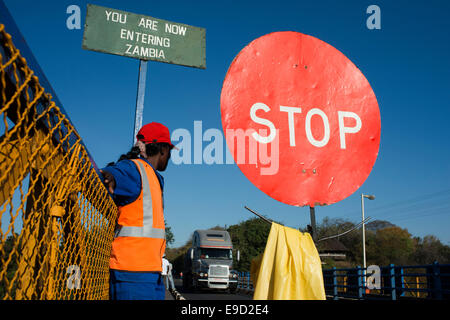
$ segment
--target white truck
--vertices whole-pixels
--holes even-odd
[[[183,287],[188,290],[205,289],[219,289],[228,290],[233,293],[237,290],[238,273],[233,270],[233,247],[230,235],[227,231],[210,229],[208,230],[198,230],[194,231],[192,242],[192,246],[187,252],[184,260]],[[239,251],[236,251],[236,258],[239,262]]]

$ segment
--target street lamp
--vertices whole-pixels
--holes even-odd
[[[363,245],[363,258],[364,278],[364,288],[366,285],[366,261],[365,242],[365,236],[364,209],[364,198],[368,198],[370,200],[374,200],[376,196],[372,195],[367,195],[361,194],[361,198],[362,218],[362,225]]]

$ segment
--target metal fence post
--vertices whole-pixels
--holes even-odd
[[[391,288],[391,298],[392,300],[396,300],[397,299],[396,294],[396,290],[395,273],[394,264],[390,264],[389,267],[390,272]]]
[[[363,297],[363,290],[362,281],[363,273],[361,267],[362,266],[357,266],[358,281],[358,298],[362,299]]]
[[[437,261],[435,261],[432,266],[432,270],[433,270],[432,274],[434,291],[434,298],[438,300],[442,300],[443,299],[442,295],[442,291],[440,273],[440,267]]]
[[[405,287],[404,274],[404,269],[402,266],[400,269],[401,288],[402,289],[401,292],[402,292],[400,296],[405,296],[405,289],[404,291]]]
[[[332,271],[333,279],[333,290],[334,300],[338,300],[338,289],[337,284],[338,286],[337,276],[336,267],[333,267],[333,273]]]
[[[139,69],[138,82],[138,86],[136,104],[135,117],[134,130],[133,141],[132,139],[133,145],[136,143],[136,136],[138,132],[142,126],[143,117],[144,103],[145,91],[146,87],[147,67],[148,62],[145,60],[140,60]]]
[[[250,289],[250,273],[248,272],[246,273],[247,279],[247,289]]]

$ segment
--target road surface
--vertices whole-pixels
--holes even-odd
[[[227,292],[212,290],[206,290],[191,292],[184,290],[182,286],[182,279],[174,279],[175,286],[177,291],[187,300],[252,300],[252,296],[240,293],[235,294],[231,294]],[[166,292],[166,300],[171,300],[175,299],[169,294],[171,293]]]

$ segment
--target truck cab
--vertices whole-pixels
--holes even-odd
[[[196,230],[193,235],[192,247],[187,252],[185,258],[185,270],[183,278],[183,284],[186,288],[195,289],[205,288],[212,289],[228,289],[233,293],[237,287],[238,273],[233,271],[233,247],[229,233],[226,230]],[[236,257],[239,258],[239,252]]]

